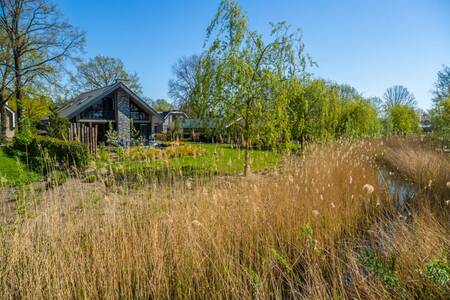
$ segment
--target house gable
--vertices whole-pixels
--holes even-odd
[[[70,119],[85,111],[89,108],[99,103],[106,97],[107,97],[115,92],[121,91],[127,94],[129,98],[132,102],[134,104],[150,115],[154,116],[161,122],[163,121],[160,115],[150,106],[141,98],[132,91],[124,84],[122,82],[118,82],[118,83],[102,88],[84,93],[74,98],[58,109],[60,115]]]
[[[143,110],[150,114],[155,116],[162,122],[163,120],[156,110],[154,109],[148,104],[140,97],[136,94],[124,84],[120,82],[119,83],[119,88],[123,89],[130,97],[133,101],[133,103]]]
[[[72,123],[83,124],[90,127],[94,126],[98,129],[97,141],[102,142],[106,140],[108,130],[112,129],[117,130],[124,145],[128,145],[131,140],[131,132],[138,132],[140,137],[145,140],[150,139],[151,134],[154,133],[153,129],[164,121],[159,114],[141,98],[128,88],[125,84],[119,82],[110,86],[98,89],[81,94],[70,101],[58,109],[58,113],[62,116],[68,118]]]
[[[159,113],[161,117],[163,120],[163,122],[159,130],[165,133],[167,133],[170,129],[174,127],[175,122],[188,118],[187,114],[181,111],[177,110],[170,110],[172,111],[161,112]]]

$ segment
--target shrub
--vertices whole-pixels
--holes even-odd
[[[20,159],[25,160],[34,168],[47,169],[46,159],[52,159],[57,165],[64,166],[74,166],[78,168],[84,168],[88,161],[89,152],[86,145],[73,141],[66,141],[54,138],[41,136],[35,136],[29,139],[18,136],[8,148],[9,153],[20,158]]]
[[[407,292],[403,284],[399,278],[394,271],[395,260],[392,257],[392,261],[390,263],[386,263],[384,260],[368,250],[366,252],[358,257],[361,264],[369,270],[372,274],[381,279],[388,288],[393,291],[406,298]]]
[[[49,124],[48,129],[47,131],[49,136],[52,137],[60,139],[66,139],[68,135],[68,131],[70,124],[69,120],[67,118],[60,116],[56,109],[56,107],[52,107],[49,116]]]
[[[159,141],[168,141],[168,138],[166,133],[156,133],[155,135],[154,133],[154,138]]]
[[[450,266],[448,262],[444,260],[434,259],[436,260],[432,260],[426,264],[424,272],[420,272],[425,278],[430,280],[436,284],[445,287],[449,286],[450,282]]]
[[[110,125],[110,129],[106,132],[107,144],[108,145],[116,147],[118,147],[120,143],[120,136],[119,132],[113,129],[112,126],[113,125]]]

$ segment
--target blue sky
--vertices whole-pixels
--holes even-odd
[[[251,28],[266,34],[269,29],[268,22],[283,20],[303,30],[307,50],[320,66],[310,71],[323,78],[353,85],[366,96],[382,96],[386,88],[398,84],[405,85],[416,97],[421,108],[431,108],[431,91],[438,72],[443,64],[450,65],[450,0],[444,0],[351,0],[332,1],[318,0],[241,0],[241,5],[249,16]],[[144,88],[144,94],[152,98],[167,98],[168,81],[171,77],[171,67],[178,57],[201,53],[206,29],[219,4],[219,0],[169,0],[161,1],[139,0],[55,0],[62,12],[70,22],[87,33],[86,58],[99,54],[121,58],[129,70],[137,72]]]

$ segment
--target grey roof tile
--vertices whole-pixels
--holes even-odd
[[[72,99],[67,102],[57,110],[59,114],[65,117],[69,117],[81,107],[83,107],[87,102],[91,102],[88,100],[92,100],[103,94],[108,90],[113,88],[114,84],[109,86],[90,91],[81,94]]]

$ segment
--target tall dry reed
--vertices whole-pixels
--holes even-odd
[[[248,178],[217,179],[208,183],[178,182],[169,187],[153,186],[130,190],[120,186],[109,188],[97,183],[87,184],[75,179],[48,192],[29,196],[26,217],[21,217],[13,224],[3,226],[0,235],[0,289],[4,299],[64,299],[75,298],[98,299],[129,298],[196,298],[200,299],[231,298],[243,299],[292,298],[318,299],[343,298],[375,299],[397,297],[414,294],[419,285],[408,285],[411,270],[425,262],[407,258],[406,248],[415,244],[424,261],[424,252],[431,248],[437,254],[449,240],[442,239],[446,227],[437,221],[435,231],[429,231],[426,223],[417,221],[427,234],[428,247],[400,226],[394,229],[404,233],[400,241],[383,239],[387,226],[380,226],[392,212],[393,207],[385,187],[379,183],[376,161],[383,148],[380,142],[353,143],[341,143],[314,147],[301,159],[291,159],[277,172],[265,176],[255,175]],[[399,289],[388,285],[369,266],[364,266],[361,259],[367,249],[378,250],[372,245],[380,245],[385,240],[386,248],[401,252],[402,265],[409,266],[392,274],[403,283]]]

